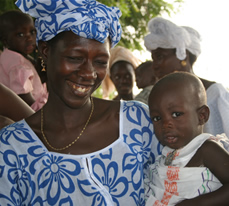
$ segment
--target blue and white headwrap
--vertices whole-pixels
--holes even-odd
[[[51,39],[61,32],[70,30],[79,36],[84,37],[90,39],[94,39],[100,42],[104,43],[105,39],[109,36],[111,40],[112,48],[120,41],[121,37],[122,30],[121,26],[119,22],[119,18],[121,15],[121,11],[116,7],[109,7],[94,0],[17,0],[16,4],[19,8],[19,9],[25,13],[27,13],[36,19],[35,24],[37,31],[37,42],[40,40],[47,41]]]

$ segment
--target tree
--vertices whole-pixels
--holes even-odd
[[[118,44],[132,50],[136,49],[139,50],[143,50],[140,44],[147,32],[147,24],[150,19],[159,15],[166,13],[170,15],[173,11],[174,13],[178,12],[184,0],[146,0],[118,0],[120,1],[114,0],[99,0],[99,2],[109,6],[114,6],[119,7],[122,13],[120,20],[123,29],[122,38]]]

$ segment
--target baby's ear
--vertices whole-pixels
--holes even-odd
[[[209,107],[206,105],[204,105],[198,109],[197,114],[198,112],[199,124],[201,125],[205,124],[208,120],[209,119],[210,111]]]

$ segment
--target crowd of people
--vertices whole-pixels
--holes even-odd
[[[179,26],[161,17],[152,18],[148,24],[148,34],[144,37],[145,46],[151,53],[152,59],[142,63],[129,49],[118,45],[122,35],[122,29],[119,20],[122,12],[116,7],[109,7],[95,0],[83,1],[73,0],[69,1],[19,0],[15,2],[19,9],[6,12],[0,16],[0,40],[4,47],[0,57],[0,186],[0,205],[110,205],[153,206],[175,205],[179,206],[200,205],[227,205],[229,201],[229,139],[229,129],[227,125],[229,118],[229,92],[221,84],[197,77],[194,73],[193,66],[201,52],[200,34],[192,28],[185,26]],[[94,97],[92,93],[101,86],[103,90],[103,98]],[[135,96],[133,89],[135,84],[142,91]],[[38,49],[38,57],[34,58],[31,53]],[[109,99],[110,93],[116,90],[117,95]]]

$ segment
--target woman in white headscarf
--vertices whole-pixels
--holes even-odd
[[[140,205],[145,205],[143,177],[143,169],[148,162],[150,157],[154,159],[160,151],[160,145],[155,137],[152,123],[149,117],[148,107],[134,101],[130,103],[125,101],[110,101],[92,97],[92,93],[99,87],[106,75],[110,54],[110,49],[118,43],[121,37],[121,27],[119,21],[121,14],[118,8],[106,6],[94,0],[38,0],[34,1],[28,0],[19,0],[15,3],[23,11],[36,18],[37,40],[38,46],[47,75],[47,84],[49,92],[49,99],[42,109],[30,117],[4,128],[0,133],[0,205],[77,205],[90,206],[105,205],[109,206]]]
[[[200,34],[194,29],[190,27],[184,26],[179,26],[168,20],[160,17],[155,17],[149,21],[148,26],[149,33],[144,39],[146,48],[151,52],[153,61],[153,67],[155,74],[159,79],[168,74],[175,71],[183,71],[187,72],[194,73],[193,69],[193,65],[197,59],[201,52],[201,44],[200,46],[201,39]],[[206,90],[207,94],[207,102],[210,109],[210,117],[204,128],[204,132],[210,133],[214,135],[225,133],[229,138],[229,129],[228,125],[229,119],[229,92],[222,84],[200,78]]]

